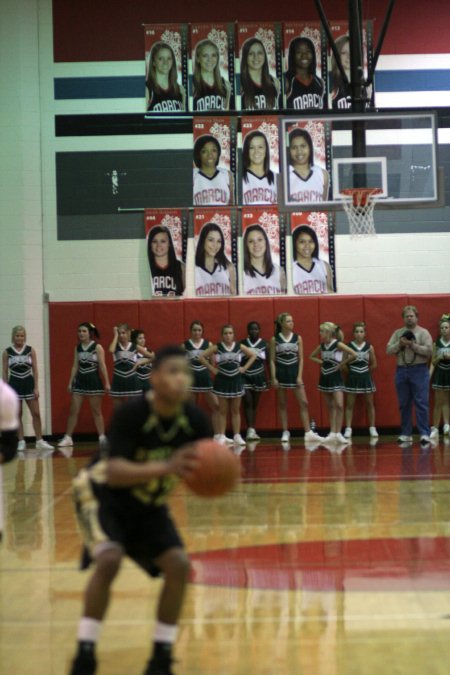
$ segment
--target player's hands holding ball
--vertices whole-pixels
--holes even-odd
[[[194,472],[199,467],[199,457],[195,445],[188,445],[173,454],[168,463],[169,465],[169,472],[174,474],[184,479]]]
[[[175,453],[171,461],[178,461],[176,473],[182,477],[188,486],[196,495],[204,497],[213,497],[222,496],[234,488],[239,480],[241,472],[240,459],[227,447],[210,438],[205,438]]]

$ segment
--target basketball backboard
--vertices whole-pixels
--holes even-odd
[[[387,208],[421,206],[431,206],[439,201],[438,183],[436,118],[434,113],[403,113],[369,113],[361,115],[345,115],[302,118],[285,117],[281,119],[281,152],[283,181],[283,206],[318,210],[342,208],[342,191],[354,188],[379,188],[378,204]],[[312,147],[314,159],[308,161]]]

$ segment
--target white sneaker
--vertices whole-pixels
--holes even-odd
[[[398,437],[398,441],[401,443],[408,443],[413,441],[413,437],[408,435],[401,435]]]
[[[227,438],[224,434],[222,435],[218,434],[214,436],[214,439],[218,442],[224,445],[233,445],[234,443],[233,439]]]
[[[281,440],[282,443],[288,443],[290,440],[290,433],[288,430],[284,430],[282,433]]]
[[[325,439],[319,435],[312,430],[310,430],[304,434],[304,439],[305,443],[308,442],[316,442],[320,443]]]
[[[336,433],[335,435],[335,439],[336,443],[348,445],[350,442],[351,444],[351,439],[347,438],[346,438],[341,434],[343,433]]]
[[[379,436],[376,427],[372,426],[373,427],[369,427],[369,436],[372,438],[378,438]]]
[[[259,436],[254,428],[249,427],[247,430],[246,436],[246,440],[249,441],[251,441],[260,440],[260,436]]]
[[[73,446],[73,442],[72,437],[68,436],[70,435],[65,434],[63,438],[61,440],[57,445],[58,448],[69,447]]]
[[[246,442],[241,435],[240,433],[234,435],[233,442],[236,445],[246,446]]]
[[[22,440],[18,442],[18,445],[17,450],[20,452],[22,452],[26,450],[26,444],[25,440]]]
[[[324,442],[331,443],[335,443],[337,434],[333,432],[329,432],[329,434],[324,438]]]
[[[450,424],[444,424],[443,429],[443,434],[445,435],[449,435],[450,433]]]
[[[36,441],[35,448],[39,450],[54,450],[54,447],[43,439],[39,439],[41,440]]]
[[[439,437],[439,430],[437,427],[433,426],[432,425],[430,432],[430,439],[438,439]]]
[[[350,427],[346,427],[344,432],[344,436],[346,439],[350,439],[352,436],[352,428]]]

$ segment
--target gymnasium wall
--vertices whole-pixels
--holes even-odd
[[[374,375],[377,387],[376,395],[377,427],[398,427],[399,418],[394,386],[395,358],[384,355],[386,345],[394,330],[402,325],[401,310],[405,304],[416,304],[420,313],[420,324],[426,327],[434,334],[440,316],[449,310],[449,297],[445,295],[417,295],[404,293],[387,296],[377,295],[364,296],[358,295],[281,299],[218,299],[213,302],[202,300],[87,302],[50,303],[49,310],[50,321],[52,427],[54,433],[64,433],[70,399],[67,388],[78,322],[93,319],[101,334],[101,342],[106,352],[112,337],[112,327],[120,320],[145,330],[148,344],[155,349],[168,342],[181,343],[189,334],[190,323],[195,319],[201,319],[205,326],[205,336],[212,341],[218,340],[221,324],[228,322],[234,324],[238,337],[244,337],[247,322],[255,318],[261,323],[262,335],[268,340],[273,333],[273,323],[277,314],[286,310],[293,314],[296,329],[302,334],[306,358],[319,342],[318,325],[327,320],[338,321],[349,340],[353,321],[365,320],[369,327],[369,338],[374,346],[378,361],[378,367]],[[312,416],[318,427],[328,427],[327,413],[317,387],[320,367],[305,358],[304,379]],[[263,394],[256,427],[266,431],[280,428],[276,412],[275,392],[272,390]],[[78,432],[93,432],[93,424],[86,405]],[[355,427],[368,425],[362,400],[357,402]],[[298,410],[290,400],[291,428],[298,428],[300,424]],[[108,417],[111,410],[111,401],[107,396],[104,407]],[[112,372],[112,356],[106,353],[107,368]]]

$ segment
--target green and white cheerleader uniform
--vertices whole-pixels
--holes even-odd
[[[450,360],[440,360],[435,366],[432,378],[432,388],[436,390],[450,390]],[[450,342],[446,343],[439,337],[436,341],[436,355],[440,356],[445,354],[450,355]]]
[[[346,393],[361,394],[375,393],[376,389],[370,371],[370,352],[371,346],[367,341],[360,345],[352,341],[347,345],[357,353],[357,359],[347,364],[349,372],[345,387]]]
[[[136,358],[138,365],[136,369],[137,379],[142,391],[145,392],[151,389],[151,385],[150,380],[153,367],[152,362],[139,365],[139,360],[146,358],[143,354],[136,352]]]
[[[283,334],[279,333],[275,336],[275,362],[276,378],[280,388],[294,389],[298,387],[297,381],[299,369],[299,351],[298,342],[299,338],[298,334],[293,333],[289,339],[284,338]]]
[[[78,368],[72,383],[72,393],[81,395],[92,396],[104,394],[104,389],[102,381],[99,374],[98,365],[98,355],[96,349],[98,344],[92,340],[86,347],[80,343],[76,347],[78,363]]]
[[[218,343],[218,350],[215,356],[216,360],[216,366],[219,371],[215,378],[213,392],[220,397],[229,398],[243,397],[244,393],[243,378],[240,372],[241,363],[244,355],[240,348],[239,342],[234,342],[231,348],[227,348],[223,343]]]
[[[6,349],[8,360],[9,375],[8,382],[12,389],[17,393],[19,400],[32,400],[36,398],[34,392],[35,386],[32,365],[32,347],[28,345],[24,345],[22,349],[18,350],[12,345]]]
[[[137,358],[137,352],[135,346],[130,342],[124,349],[118,343],[113,354],[114,367],[111,388],[111,396],[117,398],[135,396],[142,393],[142,388],[139,383],[137,374],[134,369]]]
[[[345,387],[340,368],[340,364],[342,363],[343,355],[342,351],[338,349],[338,340],[335,340],[328,345],[321,343],[321,355],[322,363],[318,389],[323,392],[328,392],[343,391]]]
[[[256,359],[252,365],[244,374],[244,388],[258,392],[265,391],[268,387],[266,372],[267,353],[268,345],[266,341],[260,338],[254,343],[247,337],[241,343],[256,354]],[[244,354],[243,365],[245,365],[248,359]]]
[[[209,348],[209,340],[203,339],[199,346],[196,346],[190,338],[184,342],[187,358],[190,365],[193,377],[193,383],[191,387],[191,392],[198,393],[212,391],[213,387],[210,371],[199,361],[199,357]]]

